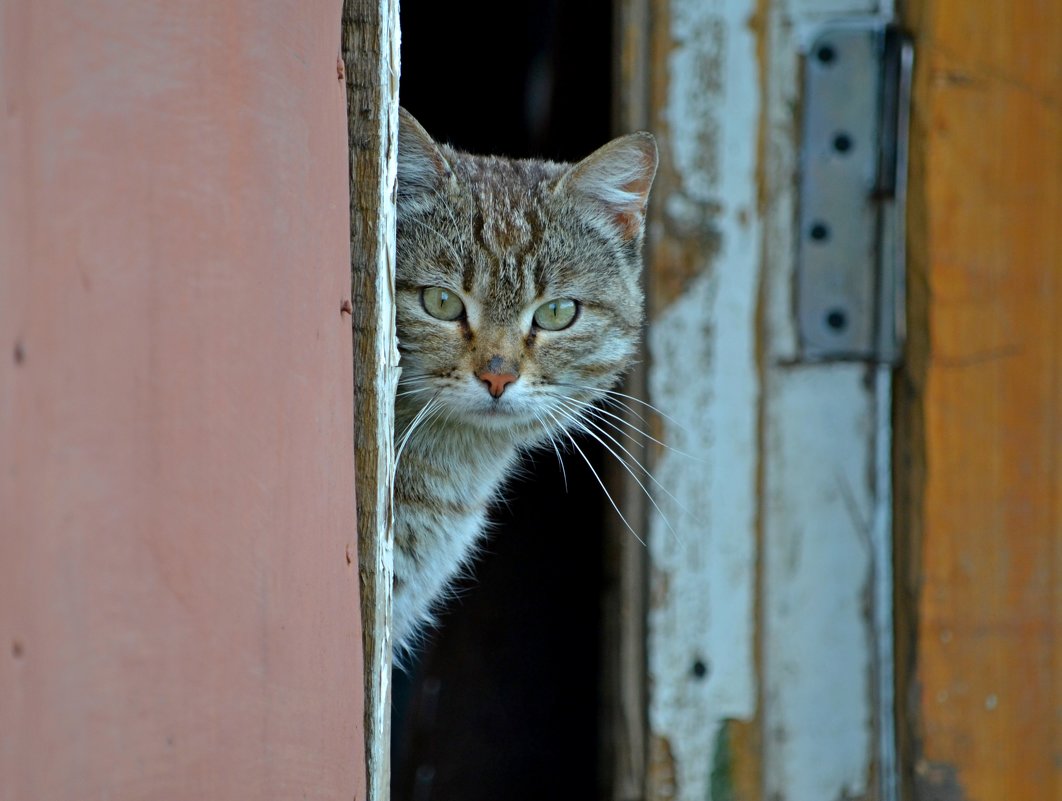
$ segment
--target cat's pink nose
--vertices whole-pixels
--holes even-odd
[[[517,380],[518,376],[510,373],[505,373],[501,374],[484,371],[477,374],[477,376],[487,387],[491,395],[495,398],[500,398],[507,386]]]

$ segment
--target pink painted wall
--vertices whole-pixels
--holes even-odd
[[[337,76],[341,0],[136,0],[0,0],[0,799],[345,799],[364,797],[360,641],[353,487],[351,326],[340,306],[349,293],[348,198],[344,83]]]

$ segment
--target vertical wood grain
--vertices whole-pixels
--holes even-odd
[[[1056,3],[1005,3],[922,0],[908,4],[907,21],[915,36],[918,55],[915,84],[910,227],[911,338],[897,418],[903,432],[898,451],[899,521],[905,537],[900,553],[903,660],[909,736],[906,747],[915,799],[1056,799],[1062,796],[1062,495],[1062,79],[1057,54],[1062,51],[1062,6]]]
[[[395,222],[394,193],[397,164],[396,160],[399,65],[398,0],[346,0],[343,7],[342,56],[346,71],[350,142],[351,230],[351,272],[353,307],[355,450],[357,466],[358,536],[364,623],[366,739],[369,801],[386,801],[390,793],[391,613],[393,582],[393,543],[392,510],[394,463],[394,396],[399,374],[394,309]]]

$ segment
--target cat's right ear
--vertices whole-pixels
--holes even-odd
[[[642,234],[649,193],[658,166],[658,154],[655,138],[649,132],[638,132],[611,141],[569,169],[559,182],[556,191],[574,192],[590,202],[599,215],[614,227],[626,241],[634,240]]]
[[[399,113],[397,200],[400,210],[415,210],[418,205],[427,205],[431,198],[450,174],[450,166],[438,146],[412,115],[400,106]]]

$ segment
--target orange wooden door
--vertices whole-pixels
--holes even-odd
[[[1005,3],[920,0],[906,7],[918,50],[913,110],[910,224],[910,346],[899,389],[899,459],[897,463],[901,671],[906,677],[906,760],[915,799],[1062,799],[1062,370],[1062,113],[1062,7],[1057,3]]]
[[[93,0],[0,1],[0,512],[0,798],[10,801],[86,798],[141,799],[339,799],[364,798],[361,650],[355,530],[350,317],[340,311],[350,292],[346,95],[338,70],[340,2],[110,3]]]

